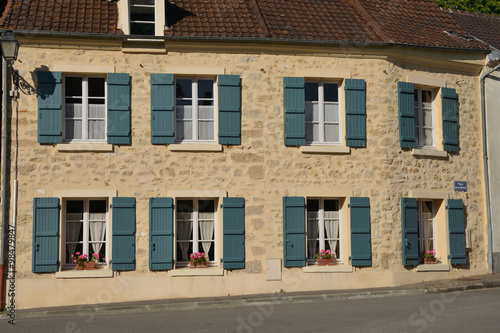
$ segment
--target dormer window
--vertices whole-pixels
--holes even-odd
[[[155,25],[156,21],[155,8],[155,4],[156,0],[130,0],[130,7],[129,11],[130,17],[130,34],[139,35],[155,35]]]

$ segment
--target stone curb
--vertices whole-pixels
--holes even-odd
[[[141,305],[118,305],[114,306],[84,305],[84,308],[72,306],[65,308],[54,310],[20,310],[16,312],[16,319],[53,317],[86,316],[121,314],[131,314],[165,312],[197,310],[226,309],[240,307],[265,306],[284,304],[294,304],[338,300],[346,300],[375,298],[432,294],[455,292],[491,288],[500,288],[500,281],[491,281],[482,283],[473,283],[464,285],[438,288],[418,289],[387,290],[340,293],[309,295],[297,295],[289,296],[279,295],[275,297],[246,299],[205,301],[182,302],[176,303],[174,300],[163,304]],[[10,319],[7,314],[0,314],[0,320],[6,320]]]

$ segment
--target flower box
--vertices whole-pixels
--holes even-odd
[[[424,258],[424,264],[437,264],[437,262],[436,258]]]
[[[208,266],[207,267],[207,262],[200,262],[192,261],[191,259],[189,266],[191,268],[207,268]]]
[[[84,262],[84,266],[85,270],[95,270],[97,269],[95,265],[97,263],[94,261],[87,261],[89,262]]]
[[[327,259],[319,259],[319,257],[316,261],[318,266],[331,266],[335,265],[335,258]]]

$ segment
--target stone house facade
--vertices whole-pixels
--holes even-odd
[[[479,78],[488,50],[477,42],[441,32],[444,28],[460,35],[460,28],[429,1],[413,1],[426,12],[388,0],[403,18],[418,14],[439,19],[425,39],[400,33],[382,10],[373,10],[378,1],[333,4],[321,1],[323,7],[304,8],[298,1],[253,2],[244,12],[241,3],[208,1],[213,11],[195,1],[94,1],[94,25],[84,25],[61,14],[59,22],[29,24],[31,10],[66,13],[54,2],[10,1],[0,25],[5,29],[14,29],[21,46],[14,67],[18,72],[20,96],[12,100],[10,166],[10,200],[15,201],[18,308],[25,308],[170,298],[375,287],[480,274],[488,271],[479,89]],[[329,27],[310,28],[310,37],[292,29],[298,10],[329,14],[336,5],[352,18],[345,30],[362,32],[355,35],[328,35]],[[99,257],[96,270],[76,270],[71,256],[78,252]],[[316,266],[315,254],[326,249],[336,254],[335,266]],[[189,268],[189,254],[202,251],[208,255],[208,268]],[[439,263],[425,266],[420,252],[435,249]],[[77,17],[87,17],[84,7],[74,7]],[[360,23],[367,14],[374,18],[368,27]],[[455,181],[466,182],[466,191],[455,188]]]

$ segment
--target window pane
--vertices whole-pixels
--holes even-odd
[[[212,121],[201,121],[199,122],[198,123],[198,139],[201,140],[214,140],[214,122]]]
[[[338,85],[336,84],[325,83],[324,86],[324,101],[331,102],[338,102]]]
[[[135,4],[146,5],[155,5],[155,0],[132,0],[129,2],[133,5]]]
[[[212,106],[199,106],[198,109],[198,119],[207,120],[214,120],[214,107]]]
[[[319,252],[319,241],[317,240],[308,240],[308,251],[307,258],[310,259],[315,259],[315,255]]]
[[[318,220],[312,219],[308,221],[307,231],[308,239],[317,239],[319,236]],[[315,212],[311,213],[314,214],[314,213]]]
[[[89,97],[105,97],[105,79],[103,78],[88,78],[88,89]]]
[[[319,200],[315,199],[308,199],[307,202],[307,211],[310,212],[315,211],[319,211]]]
[[[318,101],[318,83],[306,82],[305,85],[305,101]]]
[[[313,141],[314,135],[313,130],[314,132],[314,124],[310,123],[306,123],[306,141],[310,142]],[[316,134],[316,137],[318,137],[318,134]]]
[[[94,140],[104,140],[105,138],[105,121],[103,120],[91,120],[89,121],[88,130],[88,138]]]
[[[308,102],[306,102],[305,105],[305,120],[308,121],[312,121],[313,119],[313,109],[315,106],[315,104],[317,109],[317,104],[312,103]]]
[[[66,223],[66,241],[69,242],[75,242],[82,241],[83,239],[83,223],[81,222],[68,222],[70,223]]]
[[[425,129],[424,132],[425,139],[424,140],[425,142],[423,143],[427,146],[433,146],[434,144],[433,145],[432,129]]]
[[[190,121],[177,121],[176,124],[176,139],[178,140],[182,140],[186,139],[187,140],[191,140],[193,135],[192,134],[192,122]]]
[[[82,108],[81,99],[79,99],[79,104],[66,103],[65,106],[65,117],[68,118],[82,118]]]
[[[177,79],[176,82],[176,97],[179,98],[192,98],[192,80],[188,79]]]
[[[198,80],[198,97],[201,98],[208,98],[212,99],[214,97],[213,94],[213,80]]]
[[[198,208],[199,212],[215,212],[215,201],[213,200],[199,200],[198,203]]]
[[[325,121],[334,122],[339,122],[339,115],[338,108],[338,104],[326,103],[325,106],[325,111],[324,109],[325,114],[324,119],[325,117]]]
[[[69,119],[65,121],[65,138],[68,139],[82,139],[82,121],[80,120],[73,120]]]
[[[130,12],[130,20],[133,21],[139,21],[144,24],[144,22],[154,22],[155,20],[155,8],[153,7],[140,7],[132,6]]]
[[[337,124],[325,124],[325,129],[324,127],[325,135],[325,142],[339,142],[340,140],[339,125]]]
[[[90,200],[89,203],[89,208],[90,214],[97,213],[101,214],[106,213],[107,209],[107,201],[105,200]]]
[[[432,110],[425,110],[424,115],[424,126],[431,127],[432,127],[433,123],[432,119],[433,117]]]
[[[192,213],[193,211],[193,201],[191,200],[177,200],[177,207],[176,211],[179,212],[187,212]]]
[[[91,118],[99,118],[104,119],[106,114],[106,109],[104,105],[89,104],[89,113],[88,117]]]
[[[81,200],[68,200],[66,203],[66,212],[67,216],[66,219],[77,220],[83,220],[83,201]],[[73,216],[70,219],[69,216]]]
[[[68,96],[82,96],[82,77],[66,77],[65,80],[65,95]]]
[[[422,90],[421,92],[422,98],[422,102],[425,107],[427,107],[424,105],[430,105],[430,104],[432,101],[432,92],[428,90]]]
[[[192,111],[192,106],[190,105],[177,105],[176,110],[176,118],[179,119],[184,119],[184,120],[193,118]]]

